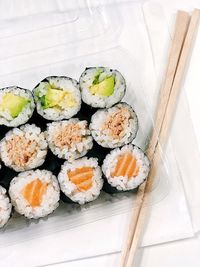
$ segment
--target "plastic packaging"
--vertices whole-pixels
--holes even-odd
[[[92,5],[90,1],[86,1],[84,8],[81,3],[79,8],[66,10],[66,9],[56,13],[43,13],[26,17],[17,18],[10,21],[9,27],[0,30],[1,48],[0,75],[1,87],[9,86],[14,84],[25,88],[32,88],[41,80],[45,77],[51,75],[66,75],[73,78],[78,79],[85,67],[92,66],[105,66],[118,69],[125,77],[127,84],[127,92],[124,100],[133,106],[138,116],[139,122],[139,131],[136,138],[133,143],[145,149],[149,140],[153,125],[153,115],[152,100],[145,97],[146,95],[142,71],[141,73],[140,63],[137,58],[133,58],[119,42],[123,26],[123,22],[120,16],[119,5],[101,5],[101,1],[96,5]],[[5,229],[0,231],[4,233],[0,241],[0,246],[8,245],[55,232],[64,230],[117,214],[131,210],[135,196],[133,193],[122,193],[114,195],[109,195],[103,192],[95,202],[79,207],[75,205],[61,203],[60,207],[51,215],[47,218],[37,221],[29,221],[19,215],[15,214],[8,224]],[[163,156],[154,184],[149,205],[153,205],[163,200],[170,191],[170,183],[168,177],[173,171],[167,163]],[[140,46],[140,36],[137,36],[138,44]]]

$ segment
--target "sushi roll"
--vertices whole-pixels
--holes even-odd
[[[91,131],[93,137],[96,142],[100,145],[107,148],[114,148],[122,146],[129,143],[133,141],[136,136],[138,129],[138,121],[137,116],[131,106],[125,103],[120,103],[110,108],[99,110],[92,116],[90,125],[89,127]]]
[[[108,108],[117,103],[124,97],[126,86],[125,80],[119,71],[103,67],[91,67],[86,69],[81,75],[79,82],[82,96],[82,100],[88,105],[94,108]]]
[[[34,97],[36,104],[37,112],[44,118],[48,120],[57,120],[68,119],[72,117],[77,114],[81,107],[81,97],[79,87],[77,81],[71,78],[63,76],[50,76],[41,81],[34,89]]]
[[[11,168],[17,172],[19,172],[32,169],[42,165],[44,163],[47,152],[47,142],[45,139],[45,134],[41,130],[41,129],[33,124],[26,124],[19,128],[15,128],[7,132],[6,136],[1,140],[0,145],[0,152],[1,158],[4,163],[7,167]]]
[[[73,118],[73,119],[62,121],[49,123],[47,126],[47,140],[50,148],[53,154],[60,158],[65,159],[69,161],[79,158],[83,156],[92,148],[93,144],[93,140],[91,134],[90,136],[90,131],[87,124],[87,121],[81,121],[77,118]]]
[[[1,186],[0,187],[0,228],[2,228],[8,221],[10,217],[12,208],[10,201],[7,195],[6,194],[6,189]]]
[[[16,86],[11,86],[13,87],[8,87],[0,89],[0,125],[3,125],[9,127],[16,127],[25,123],[30,119],[33,113],[35,106],[33,97],[31,91],[26,89],[21,88]]]
[[[56,178],[50,171],[44,170],[36,170],[30,171],[22,172],[11,181],[9,190],[9,194],[11,198],[11,202],[18,213],[30,219],[37,219],[48,215],[54,211],[58,207],[59,203],[60,192],[58,183]]]
[[[136,188],[147,178],[150,168],[150,163],[147,157],[141,149],[136,146],[132,145],[126,145],[121,148],[117,148],[111,151],[105,158],[102,166],[102,170],[108,184],[112,187],[118,191],[124,191],[131,190]]]
[[[58,178],[61,190],[67,198],[74,202],[81,204],[85,204],[86,202],[90,202],[94,200],[99,196],[103,183],[101,168],[98,166],[98,162],[96,158],[89,158],[85,157],[71,162],[66,162],[62,165],[61,170],[58,176]]]

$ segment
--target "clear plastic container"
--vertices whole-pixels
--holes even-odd
[[[99,1],[99,4],[92,4],[92,1],[80,1],[80,7],[59,10],[55,13],[48,12],[30,16],[17,18],[12,19],[8,28],[2,24],[0,32],[1,51],[0,72],[1,87],[13,85],[18,85],[25,88],[32,88],[41,80],[47,76],[52,75],[65,75],[77,79],[86,67],[91,66],[105,66],[118,69],[125,77],[127,84],[127,92],[124,100],[133,106],[138,116],[139,122],[139,131],[136,138],[133,143],[141,147],[145,150],[147,146],[153,127],[153,109],[145,95],[145,90],[142,71],[138,67],[140,63],[126,51],[119,41],[123,23],[119,11],[120,5],[103,4],[104,1]],[[15,214],[4,229],[0,231],[2,235],[0,239],[0,246],[8,245],[55,232],[64,230],[111,216],[128,211],[133,207],[134,199],[136,195],[132,193],[123,193],[111,195],[102,192],[99,198],[92,203],[79,207],[75,205],[61,203],[60,207],[51,215],[44,219],[36,221],[29,221],[21,216]],[[151,200],[148,204],[153,205],[163,200],[170,191],[170,183],[168,177],[174,171],[167,165],[167,160],[163,157],[157,174],[155,178],[153,189],[151,193]],[[138,45],[140,42],[140,36],[138,36]]]

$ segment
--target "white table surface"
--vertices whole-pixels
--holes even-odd
[[[138,263],[135,265],[138,267],[176,267],[180,266],[185,267],[191,266],[194,267],[200,267],[200,234],[198,234],[193,238],[187,239],[169,243],[165,244],[142,248],[138,256]],[[59,267],[81,267],[85,266],[90,267],[115,267],[118,265],[120,254],[118,253],[112,253],[114,254],[102,255],[104,256],[90,258],[54,265],[52,266]],[[159,0],[158,2],[163,3],[161,4],[170,9],[179,9],[191,11],[194,8],[200,8],[200,0]],[[102,220],[102,228],[105,224]],[[119,217],[116,217],[116,220],[119,220]],[[113,223],[115,219],[113,216]],[[107,238],[112,238],[111,236]],[[99,228],[99,221],[98,226]]]

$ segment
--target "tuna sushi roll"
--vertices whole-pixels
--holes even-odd
[[[117,148],[111,151],[105,158],[102,166],[102,170],[109,185],[118,191],[124,191],[131,190],[136,188],[147,178],[150,168],[150,163],[147,157],[141,149],[136,146],[132,145],[126,145],[121,148]]]
[[[9,87],[0,89],[0,125],[4,125],[8,127],[16,127],[25,123],[30,119],[33,113],[35,107],[34,100],[32,94],[30,90],[24,89],[21,88],[16,86],[11,86],[13,87]]]
[[[34,89],[34,96],[36,104],[37,112],[43,117],[48,120],[57,120],[68,119],[77,114],[81,107],[81,97],[79,87],[77,81],[71,78],[63,76],[50,76],[41,81]]]
[[[87,124],[87,121],[81,121],[76,118],[68,120],[62,121],[49,123],[47,126],[47,140],[50,148],[53,153],[60,158],[65,159],[69,161],[79,158],[83,156],[92,148],[93,144],[93,140],[91,134],[90,136],[90,131]]]
[[[103,185],[102,173],[100,167],[98,166],[98,162],[96,158],[89,158],[85,157],[71,162],[65,162],[61,169],[60,174],[59,172],[58,178],[61,190],[67,198],[71,199],[71,201],[81,204],[85,204],[86,202],[90,202],[96,199],[99,195],[101,189]]]
[[[18,213],[30,219],[32,218],[37,219],[46,216],[54,211],[58,207],[59,203],[60,192],[58,183],[56,178],[50,171],[42,170],[35,170],[33,171],[28,171],[20,173],[19,175],[12,180],[10,186],[9,190],[9,194],[11,198],[11,202]]]
[[[110,108],[99,110],[92,116],[90,125],[89,127],[91,131],[93,137],[96,142],[100,145],[107,148],[114,148],[122,146],[129,143],[133,141],[136,136],[138,128],[138,121],[137,116],[131,106],[125,103],[120,103]]]
[[[1,185],[0,187],[0,228],[4,226],[8,221],[9,220],[12,208],[10,201],[7,195],[6,194],[6,189],[4,189]]]
[[[126,86],[125,80],[119,71],[103,67],[92,67],[87,69],[82,73],[79,81],[82,97],[83,102],[95,108],[107,108],[119,102],[124,97]]]
[[[0,145],[0,152],[1,158],[4,163],[7,167],[11,168],[18,172],[32,169],[38,167],[44,163],[47,152],[47,141],[45,140],[45,136],[41,129],[33,124],[27,124],[19,128],[15,128],[7,132],[6,136],[1,140]]]

